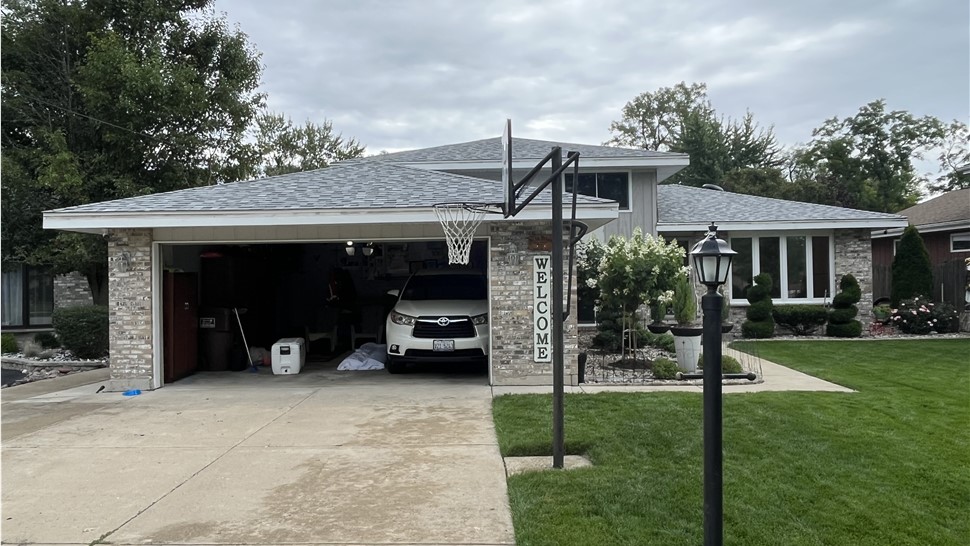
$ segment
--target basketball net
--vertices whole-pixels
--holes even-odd
[[[432,206],[443,228],[448,246],[449,264],[460,264],[465,265],[469,264],[470,251],[473,237],[488,211],[486,208],[463,203],[445,203]]]

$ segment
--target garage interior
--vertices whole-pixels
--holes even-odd
[[[366,342],[384,343],[384,320],[397,299],[386,292],[402,288],[410,275],[419,270],[458,267],[448,265],[448,249],[444,240],[364,241],[228,244],[161,244],[162,280],[163,381],[168,384],[197,372],[244,371],[251,367],[243,337],[250,348],[263,348],[268,356],[275,342],[287,338],[305,338],[308,363],[337,363],[344,354]],[[468,268],[488,273],[488,241],[479,239],[473,243]]]

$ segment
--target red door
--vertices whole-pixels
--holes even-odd
[[[166,271],[163,276],[164,383],[171,383],[195,372],[197,368],[198,342],[198,274]]]

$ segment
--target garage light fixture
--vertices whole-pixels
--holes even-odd
[[[355,249],[353,241],[347,241],[345,250],[348,256],[354,256],[355,254]]]
[[[367,257],[371,256],[374,252],[374,248],[373,243],[367,243],[362,249],[362,251],[363,255]]]

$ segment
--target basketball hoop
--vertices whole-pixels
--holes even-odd
[[[433,205],[434,210],[443,228],[448,246],[449,264],[457,264],[468,265],[472,240],[479,226],[483,222],[485,215],[496,211],[489,210],[489,204],[458,203],[443,203]]]

